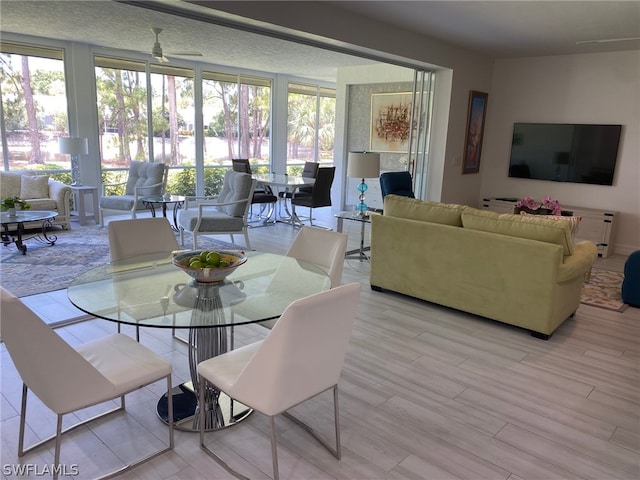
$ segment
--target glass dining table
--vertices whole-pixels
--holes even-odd
[[[294,211],[289,211],[285,197],[279,194],[288,192],[293,195],[300,187],[307,186],[313,186],[316,178],[270,173],[272,174],[256,174],[251,176],[257,180],[258,184],[267,185],[276,191],[281,202],[284,202],[284,206],[286,213],[286,217],[280,214],[278,218],[265,220],[264,224],[279,222],[291,224],[292,226],[299,227],[303,225],[302,220],[296,215]]]
[[[89,270],[76,278],[68,288],[68,298],[74,306],[90,315],[110,321],[142,327],[184,329],[188,331],[188,353],[190,380],[173,389],[174,418],[176,428],[187,431],[199,431],[199,421],[205,421],[205,430],[217,430],[244,420],[252,410],[211,387],[205,388],[205,405],[198,405],[198,385],[197,366],[200,362],[233,349],[235,330],[239,325],[255,324],[279,318],[290,302],[330,288],[330,278],[319,266],[282,255],[251,251],[245,253],[249,260],[219,283],[199,283],[172,263],[173,256],[182,251],[165,254],[148,255],[102,265]],[[166,393],[157,403],[157,414],[163,421],[168,421]]]

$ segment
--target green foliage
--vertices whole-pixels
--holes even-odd
[[[71,185],[72,180],[71,173],[62,166],[55,163],[44,163],[42,164],[34,165],[28,169],[31,171],[45,173],[52,179],[63,183],[67,185]]]
[[[185,168],[178,171],[171,170],[167,181],[167,191],[173,194],[185,196],[194,195],[196,190],[195,173],[195,169],[191,168]]]
[[[195,195],[196,189],[195,168],[185,168],[178,171],[172,170],[167,181],[167,191],[173,194],[188,196]],[[227,169],[216,167],[205,168],[205,190],[204,194],[208,196],[216,196],[221,190],[224,178],[224,174]]]

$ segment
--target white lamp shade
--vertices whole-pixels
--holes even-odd
[[[88,152],[88,138],[81,138],[59,137],[59,152],[63,154],[72,154],[70,155],[87,154]]]
[[[348,157],[348,163],[347,174],[349,177],[362,178],[371,178],[378,177],[380,173],[380,154],[373,152],[349,152]]]

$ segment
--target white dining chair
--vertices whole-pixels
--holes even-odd
[[[101,478],[106,478],[137,466],[173,448],[174,446],[171,364],[144,346],[124,334],[115,334],[74,347],[69,345],[18,298],[0,286],[0,299],[2,314],[0,323],[2,339],[23,382],[18,445],[19,457],[55,439],[54,462],[54,480],[59,477],[62,434],[111,413],[125,410],[125,394],[166,378],[167,395],[169,404],[168,433],[168,444],[158,451]],[[57,415],[56,434],[26,448],[24,444],[28,390],[32,391],[44,404]],[[81,409],[119,398],[120,405],[96,416],[62,429],[63,416]]]
[[[274,480],[279,478],[275,416],[282,413],[303,427],[337,458],[341,459],[341,449],[338,398],[338,384],[357,312],[361,285],[357,283],[351,283],[297,300],[288,307],[264,340],[228,352],[199,363],[198,368],[200,402],[204,401],[204,390],[209,384],[227,394],[235,400],[269,417]],[[298,418],[288,414],[287,410],[328,390],[333,390],[335,441],[335,447],[314,432],[312,428]],[[210,455],[232,474],[243,477],[228,465],[204,443],[204,422],[200,424],[200,444],[202,449]]]
[[[287,256],[318,265],[328,274],[331,279],[331,284],[332,288],[340,285],[342,277],[348,237],[347,234],[307,226],[303,226],[299,231],[286,252]]]
[[[304,226],[299,231],[286,252],[286,256],[315,265],[325,272],[330,280],[331,289],[341,284],[348,235],[314,227]],[[282,295],[281,291],[294,291],[296,286],[292,284],[292,273],[287,264],[283,264],[274,274],[270,284],[264,295],[256,296],[234,305],[231,310],[232,315],[253,316],[247,312],[264,311],[269,311],[279,303],[287,302],[279,308],[282,312],[289,302],[286,295]],[[274,319],[261,322],[260,325],[267,328],[272,328],[279,319]],[[278,295],[272,294],[279,291]]]
[[[129,219],[108,222],[109,251],[111,262],[119,261],[138,256],[152,254],[169,254],[173,251],[181,249],[168,220],[163,217],[152,217],[150,218]],[[136,325],[136,340],[139,340],[139,327]],[[122,330],[119,322],[118,323],[118,333]]]

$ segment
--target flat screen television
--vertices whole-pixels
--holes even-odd
[[[612,185],[617,157],[622,125],[527,123],[514,123],[509,169],[509,177],[526,178],[552,181],[607,185]]]

